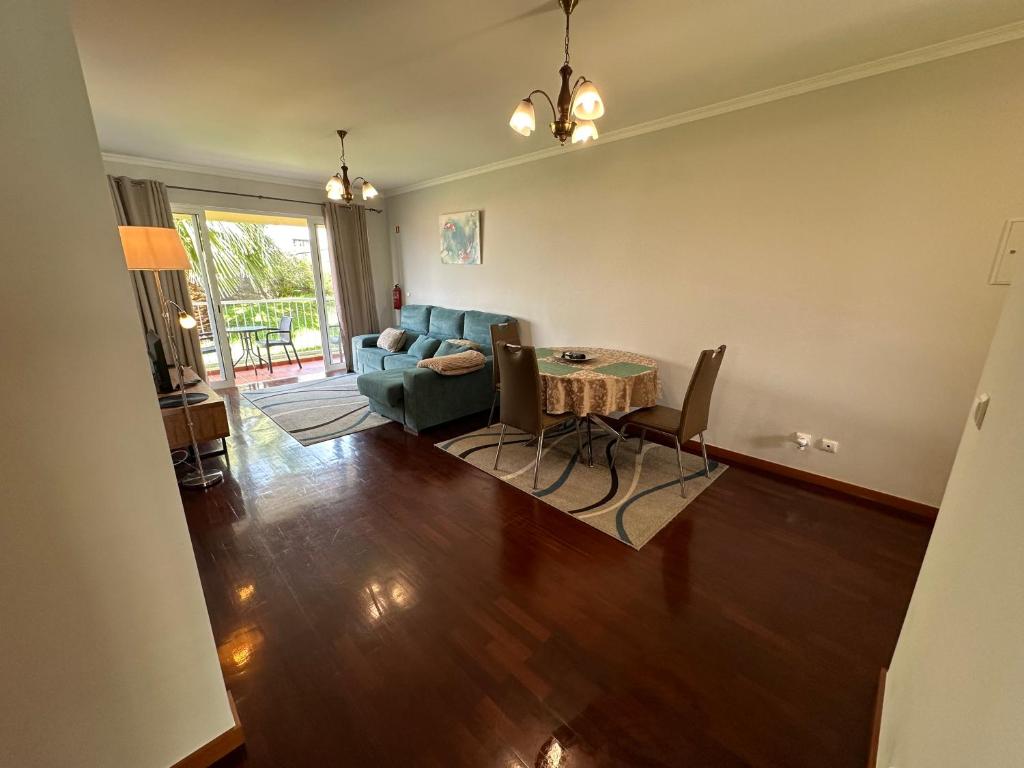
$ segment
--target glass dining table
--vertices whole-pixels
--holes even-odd
[[[554,414],[571,413],[587,421],[589,452],[589,467],[594,465],[591,425],[595,424],[618,440],[619,434],[603,417],[635,409],[654,406],[657,402],[661,388],[656,360],[645,356],[620,350],[592,347],[536,347],[545,411]],[[582,362],[563,358],[563,352],[581,353],[587,357]]]
[[[258,333],[274,329],[266,325],[240,325],[238,326],[228,326],[224,329],[229,336],[233,334],[237,335],[241,338],[242,352],[238,359],[233,361],[233,367],[238,367],[240,362],[244,368],[252,365],[254,373],[258,376],[257,361],[261,367],[265,364],[260,350]]]

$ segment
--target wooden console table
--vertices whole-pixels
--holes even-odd
[[[225,438],[230,435],[225,403],[222,397],[204,381],[184,388],[187,393],[198,392],[208,395],[207,400],[190,407],[196,442],[201,443],[221,440],[221,450],[202,455],[205,456],[222,454],[227,452]],[[162,416],[169,447],[172,450],[192,448],[183,406],[161,408]],[[191,369],[185,368],[186,379],[198,378]],[[172,382],[177,379],[176,373],[172,370]]]

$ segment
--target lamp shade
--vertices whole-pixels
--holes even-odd
[[[189,259],[176,230],[172,228],[132,226],[118,226],[128,270],[186,270],[190,268]]]
[[[586,81],[580,87],[577,93],[573,107],[573,113],[579,120],[593,120],[602,117],[605,112],[603,102],[595,85],[591,81]]]
[[[371,199],[377,197],[379,193],[373,185],[369,182],[364,180],[362,187],[362,196],[364,200]]]
[[[345,189],[343,178],[339,175],[335,173],[328,181],[325,188],[327,193],[327,197],[332,200],[340,200],[343,198]]]
[[[598,132],[596,126],[592,120],[581,120],[576,122],[576,125],[573,131],[571,140],[573,144],[578,143],[584,143],[590,140],[596,140],[598,137]]]
[[[525,99],[519,102],[509,122],[510,127],[518,133],[524,136],[529,136],[535,129],[536,125],[534,105],[529,99]]]

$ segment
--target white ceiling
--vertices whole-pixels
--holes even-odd
[[[563,18],[555,0],[475,0],[291,0],[176,0],[74,0],[75,29],[101,143],[107,152],[320,182],[337,168],[336,127],[349,129],[348,158],[353,175],[365,175],[384,191],[551,147],[556,142],[543,127],[547,107],[538,102],[538,130],[530,139],[517,135],[506,124],[515,103],[535,87],[556,93],[562,54]],[[1019,0],[583,0],[573,15],[572,60],[577,74],[585,74],[598,84],[608,109],[598,128],[606,132],[1021,20],[1024,10]]]

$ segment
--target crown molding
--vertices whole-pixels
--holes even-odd
[[[105,161],[137,165],[148,167],[194,173],[240,180],[250,181],[296,187],[307,189],[320,187],[320,181],[293,177],[277,176],[223,168],[182,163],[145,157],[104,152],[101,157]]]
[[[389,197],[416,191],[463,179],[599,146],[612,142],[667,129],[807,93],[935,61],[980,49],[1024,38],[1024,20],[1013,23],[819,75],[615,130],[602,134],[598,143],[589,142],[581,145],[557,146],[400,187],[389,191]]]

